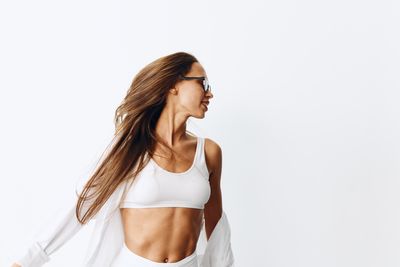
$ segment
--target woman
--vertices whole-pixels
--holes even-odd
[[[181,51],[160,58],[145,66],[135,77],[122,103],[116,110],[115,119],[116,130],[112,145],[102,157],[94,172],[86,183],[78,196],[77,203],[63,216],[52,221],[52,227],[34,242],[28,252],[24,251],[20,258],[13,266],[32,267],[41,266],[51,259],[48,257],[64,244],[90,220],[95,218],[96,224],[86,258],[83,266],[107,267],[196,266],[233,266],[234,261],[230,243],[230,227],[223,209],[220,184],[222,165],[222,151],[217,143],[208,138],[196,137],[187,133],[186,122],[189,117],[203,118],[208,109],[209,100],[213,97],[204,68],[193,55]],[[199,253],[200,235],[204,231],[207,238],[204,253]]]

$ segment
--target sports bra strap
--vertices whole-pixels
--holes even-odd
[[[195,162],[196,164],[200,163],[201,152],[202,146],[202,137],[197,137],[196,148],[195,152],[195,156],[194,158],[196,162]]]
[[[196,164],[199,168],[202,173],[205,177],[209,178],[209,175],[206,163],[205,156],[205,151],[204,147],[205,143],[205,138],[203,137],[198,137],[198,141],[196,151]]]

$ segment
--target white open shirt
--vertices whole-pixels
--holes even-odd
[[[95,216],[90,220],[95,220],[95,226],[82,266],[87,267],[109,267],[114,257],[116,256],[124,242],[124,237],[123,228],[119,206],[124,190],[129,182],[121,183]],[[23,267],[39,267],[50,260],[50,256],[77,233],[84,225],[80,224],[75,215],[75,209],[76,201],[67,210],[58,212],[59,216],[53,220],[50,225],[36,235],[35,241],[29,246],[28,250],[22,251],[15,262],[19,264]],[[222,215],[213,230],[209,239],[207,240],[205,232],[204,216],[203,214],[202,227],[199,239],[197,243],[196,250],[200,267],[234,267],[234,258],[231,247],[231,233],[230,226],[225,211],[222,211]]]

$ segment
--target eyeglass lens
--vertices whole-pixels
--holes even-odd
[[[211,89],[207,79],[205,79],[207,78],[203,79],[203,87],[205,92],[211,91],[209,90]]]

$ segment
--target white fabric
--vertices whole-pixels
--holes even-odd
[[[129,183],[125,182],[117,188],[92,220],[95,222],[94,230],[91,237],[82,267],[110,267],[112,260],[119,253],[124,241],[124,236],[120,210],[119,207],[124,191]],[[23,267],[39,267],[50,260],[50,256],[75,235],[81,228],[85,226],[80,224],[75,215],[75,208],[76,202],[73,202],[67,210],[61,210],[48,227],[37,235],[35,242],[29,246],[28,251],[22,251],[16,262]],[[196,250],[198,257],[198,262],[200,267],[234,267],[234,258],[231,246],[231,228],[224,210],[213,231],[208,241],[206,237],[205,229],[204,216],[202,222],[202,229],[197,243]],[[202,161],[205,157],[200,156],[200,166],[205,166]],[[103,161],[107,154],[107,150],[103,155],[99,162]],[[119,135],[115,135],[112,143],[114,144]],[[106,149],[110,152],[112,145]],[[86,203],[84,209],[88,207],[89,203]],[[202,149],[199,150],[203,153]]]
[[[121,184],[114,192],[104,205],[95,218],[95,227],[90,241],[85,259],[81,266],[88,267],[109,267],[113,259],[120,250],[124,240],[123,229],[120,210],[118,206],[122,195],[125,184]],[[50,256],[56,251],[84,226],[79,223],[75,216],[75,202],[70,209],[52,223],[51,227],[41,232],[38,238],[30,247],[28,251],[24,251],[16,262],[23,267],[39,267],[50,260]],[[199,266],[204,267],[234,267],[234,258],[231,246],[231,233],[230,226],[226,214],[223,210],[222,215],[215,227],[208,241],[206,239],[204,219],[199,239],[197,243],[196,252],[198,254]]]
[[[151,158],[149,162],[139,174],[134,179],[131,186],[128,188],[126,196],[120,203],[120,207],[131,208],[169,207],[185,207],[203,209],[205,204],[209,199],[211,192],[209,181],[209,175],[204,157],[204,138],[198,136],[197,141],[195,155],[190,168],[183,172],[178,173],[170,172],[161,167]]]

